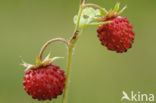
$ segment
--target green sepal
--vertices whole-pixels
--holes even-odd
[[[109,11],[107,15],[107,19],[112,17],[116,17],[120,15],[127,7],[128,6],[123,7],[119,12],[120,4],[121,3],[116,3],[116,4],[113,10],[112,9],[110,10]]]
[[[108,15],[109,15],[113,14],[113,10],[111,8],[108,13]]]
[[[103,8],[101,8],[99,9],[102,16],[105,17],[107,14],[108,13],[104,11]]]
[[[121,4],[117,2],[113,10],[114,14],[115,13],[119,10],[120,5]]]
[[[40,66],[42,63],[42,62],[38,56],[36,59],[36,65]]]
[[[123,7],[118,13],[119,16],[127,7],[127,5]]]
[[[23,62],[22,65],[27,68],[26,69],[25,71],[26,71],[34,67],[34,65],[26,63],[27,62]]]
[[[53,63],[56,59],[65,58],[63,57],[55,57],[51,58],[43,62],[42,63],[43,66],[46,66],[52,64],[52,61]]]
[[[26,67],[25,71],[24,69],[25,72],[32,69],[33,66],[28,66],[29,67]]]
[[[36,66],[25,62],[22,58],[23,57],[20,57],[22,62],[22,64],[21,65],[25,67],[26,67],[25,71],[29,70],[33,68],[36,68]]]
[[[26,67],[25,71],[38,69],[38,68],[46,66],[51,65],[51,63],[57,59],[62,58],[64,57],[53,57],[52,59],[52,53],[50,52],[45,58],[43,62],[42,62],[38,56],[36,59],[36,65],[29,64],[25,62],[22,58],[21,56],[21,58],[22,64],[20,65],[24,65],[22,66]]]
[[[46,61],[50,60],[52,57],[52,52],[50,51],[49,53],[42,62],[43,63]]]
[[[58,59],[65,58],[63,57],[55,57],[51,58],[51,60],[52,62]]]

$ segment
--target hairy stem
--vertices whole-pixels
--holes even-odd
[[[44,52],[48,45],[54,42],[59,41],[65,43],[68,47],[69,45],[68,41],[64,40],[66,39],[60,38],[55,38],[53,39],[52,39],[46,42],[41,49],[40,52],[39,57],[41,61],[42,59],[42,57]]]

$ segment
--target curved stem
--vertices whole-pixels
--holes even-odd
[[[85,4],[84,7],[93,7],[99,9],[103,8],[102,7],[96,4],[87,3],[89,4]]]
[[[96,4],[87,3],[89,4],[85,4],[84,7],[86,8],[87,7],[91,7],[96,8],[102,10],[107,14],[109,12],[104,8],[103,8],[100,6]]]
[[[84,4],[87,0],[81,0],[80,4]]]
[[[53,39],[52,39],[46,42],[41,49],[40,52],[39,57],[41,61],[42,59],[42,57],[45,50],[48,45],[54,42],[59,41],[63,42],[64,43],[68,46],[69,46],[68,40],[67,42],[65,39],[61,38],[55,38]]]

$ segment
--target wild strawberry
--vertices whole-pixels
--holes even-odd
[[[127,18],[123,17],[114,17],[116,18],[108,19],[110,21],[114,21],[111,23],[104,24],[100,26],[99,27],[97,30],[98,35],[99,39],[100,40],[102,45],[106,46],[108,50],[117,51],[115,52],[121,53],[127,51],[127,49],[131,48],[132,44],[134,40],[134,36],[135,34],[132,29],[132,25],[129,22]]]
[[[27,67],[26,73],[25,74],[23,83],[25,91],[30,95],[31,95],[33,99],[44,100],[50,100],[54,98],[57,98],[57,96],[62,94],[64,87],[65,87],[66,75],[65,75],[63,70],[60,70],[60,67],[55,65],[50,64],[54,61],[54,60],[58,58],[58,57],[51,58],[49,53],[49,55],[45,58],[45,60],[41,62],[41,61],[38,57],[36,60],[36,64],[38,65],[34,65],[28,64],[23,61],[23,66],[26,67]]]
[[[65,79],[66,77],[63,70],[62,69],[61,71],[59,66],[52,65],[50,65],[46,67],[41,67],[35,70],[28,70],[25,74],[23,83],[24,87],[24,88],[28,94],[32,96],[33,99],[43,100],[47,100],[47,99],[51,100],[53,98],[57,98],[58,95],[61,95],[65,86]]]
[[[134,36],[135,34],[132,29],[133,27],[129,22],[129,21],[126,17],[122,17],[118,16],[126,9],[126,6],[124,7],[119,11],[120,3],[117,3],[114,8],[115,9],[110,9],[108,12],[102,13],[102,16],[96,19],[101,22],[101,21],[105,23],[101,25],[100,25],[97,30],[98,35],[97,35],[99,39],[100,40],[102,45],[106,46],[108,50],[116,51],[118,53],[126,52],[128,49],[132,47],[132,43],[134,42]]]

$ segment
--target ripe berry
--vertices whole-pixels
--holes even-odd
[[[57,98],[58,95],[61,95],[65,86],[65,83],[66,77],[63,70],[62,69],[61,71],[59,66],[52,65],[48,65],[50,66],[42,67],[37,68],[39,69],[32,70],[28,70],[25,74],[23,83],[25,91],[30,95],[31,95],[33,99],[43,100],[47,100],[47,99],[51,100],[53,98]]]
[[[116,51],[118,53],[126,52],[130,47],[131,49],[132,44],[134,40],[134,36],[135,34],[132,29],[133,28],[131,24],[129,22],[127,18],[123,17],[116,17],[112,19],[107,19],[110,21],[114,21],[111,23],[104,24],[100,26],[99,27],[97,30],[98,35],[99,39],[100,40],[102,45],[106,46],[108,50]]]

